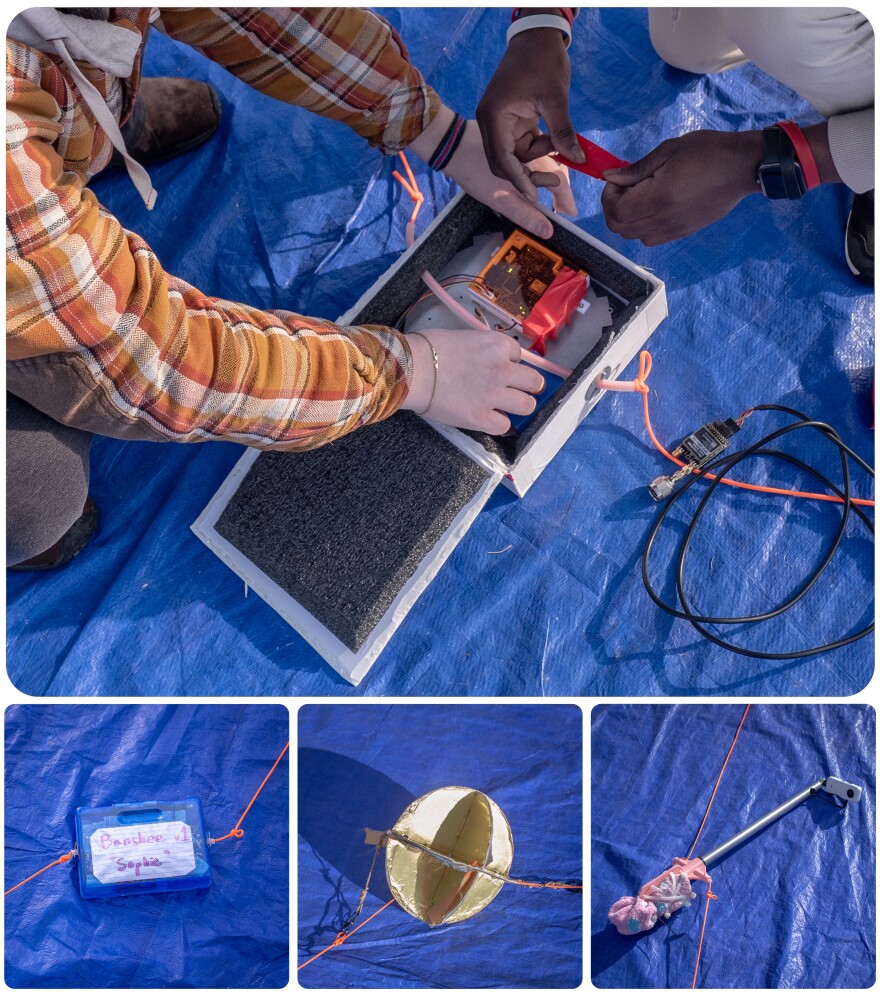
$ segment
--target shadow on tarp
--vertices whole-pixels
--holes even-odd
[[[367,884],[375,848],[364,843],[364,828],[384,830],[391,826],[416,797],[382,773],[354,759],[324,749],[300,748],[298,752],[298,829],[300,837],[309,844],[320,865],[320,875],[325,885],[326,901],[312,927],[302,932],[299,943],[301,956],[305,959],[332,942],[355,912],[360,889]],[[369,895],[385,904],[392,896],[386,878],[384,851],[380,851],[369,884]],[[344,886],[345,879],[354,886]]]
[[[327,864],[357,886],[364,886],[375,849],[364,842],[364,829],[385,830],[391,827],[417,797],[382,773],[354,759],[322,749],[300,748],[298,754],[299,800],[298,811],[298,829],[301,836]],[[391,896],[382,863],[372,877],[370,891],[385,902]]]

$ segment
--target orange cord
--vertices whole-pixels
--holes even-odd
[[[640,353],[640,363],[638,376],[633,382],[634,391],[642,393],[645,425],[651,441],[661,454],[680,467],[687,465],[669,453],[656,437],[650,421],[648,399],[649,388],[646,381],[652,366],[651,354],[645,350]],[[751,484],[724,477],[720,482],[733,487],[765,493],[811,499],[827,502],[843,504],[843,499],[833,494],[806,492]],[[861,506],[875,507],[874,500],[852,498],[851,503]],[[714,474],[705,473],[695,470],[695,474],[700,475],[712,481],[716,478]]]
[[[425,199],[424,195],[421,191],[405,155],[402,150],[399,154],[407,175],[407,179],[395,169],[392,174],[410,196],[414,203],[414,208],[409,221],[406,226],[406,241],[407,247],[411,246],[414,240],[415,223]]]
[[[696,960],[692,982],[692,989],[696,988],[697,977],[700,963],[704,936],[708,917],[710,902],[719,898],[712,891],[710,886],[707,891],[707,897],[705,906],[703,922],[700,935]]]
[[[334,942],[298,966],[298,971],[317,959],[333,948],[343,944],[350,937],[368,923],[380,913],[396,901],[392,898],[378,910],[350,932],[339,932]]]
[[[583,889],[583,884],[566,884],[555,882],[549,882],[545,883],[537,882],[531,882],[515,879],[508,877],[505,882],[516,885],[535,888],[562,889]]]
[[[333,948],[342,944],[352,935],[390,905],[395,902],[393,898],[372,915],[355,928],[348,932],[344,929],[338,933],[336,939],[328,946],[297,967],[300,970]],[[350,926],[360,913],[367,895],[369,884],[376,862],[379,853],[383,845],[384,838],[376,845],[372,863],[355,912],[346,927]],[[558,889],[583,889],[582,884],[566,884],[555,882],[544,883],[532,882],[507,878],[506,882],[528,887]]]
[[[692,856],[705,825],[718,789],[734,748],[737,742],[745,720],[752,704],[747,704],[744,710],[739,724],[717,778],[701,823],[687,856],[688,860]],[[695,988],[700,963],[709,906],[711,900],[716,900],[717,896],[712,892],[710,882],[707,892],[707,899],[699,942],[691,989]]]
[[[239,828],[241,824],[247,815],[257,798],[287,752],[289,748],[289,741],[285,746],[268,773],[251,799],[246,808],[233,829],[225,835],[212,840],[214,844],[233,837],[239,839],[244,836],[244,831]]]
[[[718,776],[702,821],[687,856],[687,860],[691,858],[705,825],[716,794],[730,758],[738,739],[747,715],[750,709],[751,704],[747,704],[744,710],[738,727],[722,766]]]
[[[232,837],[239,838],[244,837],[244,831],[239,828],[241,824],[269,779],[273,774],[290,747],[288,742],[253,796],[233,829],[225,835],[219,838],[213,839],[214,844]],[[31,875],[7,891],[4,895],[5,897],[49,869],[56,865],[66,863],[77,854],[78,850],[74,849]]]
[[[350,937],[385,909],[395,902],[393,898],[387,903],[350,932],[339,931],[335,940],[328,946],[298,966],[298,971],[317,959],[332,949],[342,944]],[[530,887],[539,887],[555,889],[583,889],[582,884],[575,885],[555,883],[535,883],[510,879],[508,881],[515,884]]]
[[[69,861],[77,854],[77,850],[73,849],[31,875],[5,892],[4,896],[7,896],[52,867]]]

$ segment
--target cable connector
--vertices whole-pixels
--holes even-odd
[[[689,474],[694,471],[694,467],[687,465],[678,470],[677,472],[671,475],[657,477],[649,484],[648,489],[650,494],[654,500],[659,502],[670,496],[677,484]]]
[[[732,437],[739,431],[741,426],[738,421],[730,418],[723,421],[710,421],[685,438],[671,453],[673,457],[684,462],[684,466],[672,475],[658,477],[647,487],[653,500],[660,501],[670,496],[678,482],[711,461],[727,448]]]

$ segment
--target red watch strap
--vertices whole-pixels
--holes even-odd
[[[796,154],[802,170],[807,190],[812,190],[820,185],[820,178],[818,168],[808,142],[800,128],[793,122],[789,120],[779,121],[776,126],[782,129],[792,142]]]

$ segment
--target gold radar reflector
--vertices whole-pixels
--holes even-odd
[[[465,920],[485,908],[503,887],[505,881],[487,873],[506,876],[512,863],[513,843],[509,825],[499,806],[482,792],[464,787],[452,786],[435,790],[416,800],[406,809],[388,834],[386,844],[386,870],[389,887],[396,900],[407,912],[432,926]]]

